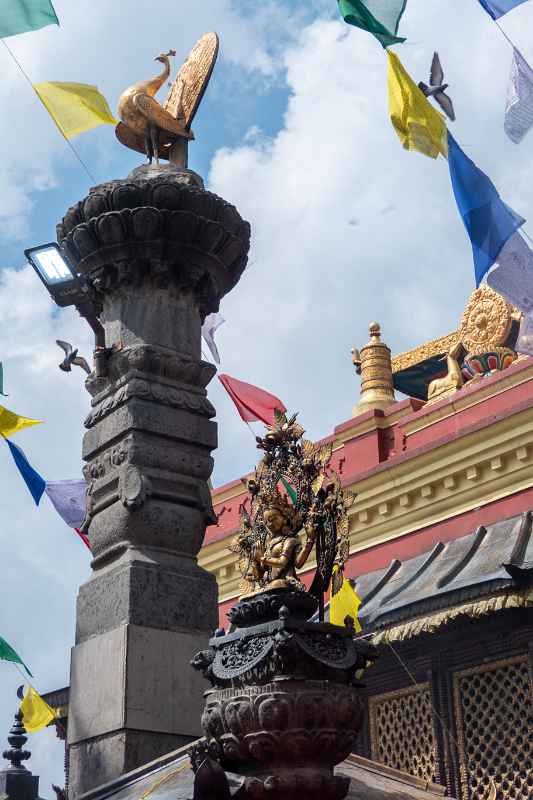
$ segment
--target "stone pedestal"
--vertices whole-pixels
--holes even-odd
[[[70,797],[74,797],[199,736],[203,681],[186,667],[190,659],[217,625],[217,590],[215,579],[196,564],[206,527],[214,519],[207,482],[213,467],[211,452],[218,444],[213,410],[205,391],[216,369],[200,359],[200,328],[205,315],[218,309],[220,298],[236,284],[246,264],[250,229],[233,206],[203,189],[200,178],[190,171],[154,167],[137,169],[128,179],[103,184],[67,213],[57,233],[70,261],[87,278],[92,302],[105,328],[104,377],[91,374],[86,383],[93,400],[83,446],[88,493],[86,528],[93,552],[93,577],[79,589],[75,646],[72,657],[69,729]]]

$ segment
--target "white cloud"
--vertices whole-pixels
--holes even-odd
[[[387,110],[386,56],[374,39],[337,21],[319,21],[303,30],[299,41],[284,53],[290,96],[282,130],[270,140],[254,128],[235,149],[221,148],[212,164],[209,187],[234,202],[253,227],[252,265],[239,286],[222,304],[227,323],[219,334],[224,371],[280,394],[289,408],[301,410],[301,420],[314,436],[324,435],[349,415],[358,391],[349,355],[350,346],[368,341],[367,324],[376,317],[382,324],[383,334],[394,353],[455,328],[474,282],[471,249],[455,205],[446,162],[403,151],[390,124]],[[453,130],[467,153],[493,178],[504,199],[526,217],[531,208],[531,171],[525,150],[516,148],[504,137],[502,121],[511,50],[497,29],[476,2],[461,7],[461,27],[457,27],[457,9],[431,0],[408,6],[403,29],[410,43],[396,50],[415,80],[426,79],[433,50],[439,50],[459,118]],[[211,390],[217,407],[224,415],[216,473],[220,482],[246,469],[252,456],[248,436],[231,417],[231,403],[218,385]],[[522,22],[533,19],[533,9],[523,6]]]

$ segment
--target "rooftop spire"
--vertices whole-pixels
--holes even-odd
[[[9,761],[12,769],[27,771],[25,767],[22,765],[22,761],[28,760],[31,756],[30,752],[22,749],[27,740],[26,730],[23,724],[23,715],[20,708],[14,716],[14,722],[7,740],[12,748],[3,752],[3,758]]]
[[[391,358],[391,352],[389,348],[380,338],[380,325],[376,321],[369,324],[370,341],[360,350],[352,349],[352,361],[356,368],[357,374],[361,375],[361,394],[359,402],[353,409],[352,416],[357,416],[370,410],[385,409],[395,402]]]
[[[31,753],[23,748],[27,740],[26,730],[23,723],[23,715],[19,708],[14,716],[14,722],[7,738],[11,748],[2,753],[3,758],[9,762],[9,766],[5,769],[0,771],[0,796],[5,796],[10,800],[38,800],[39,777],[34,775],[21,763],[31,758]]]

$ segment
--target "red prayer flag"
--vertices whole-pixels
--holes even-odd
[[[91,549],[88,536],[77,528],[74,528],[75,531],[86,546],[91,552]]]
[[[274,412],[277,408],[283,414],[287,409],[279,398],[253,385],[241,381],[224,374],[219,374],[218,377],[233,401],[243,421],[248,422],[261,420],[268,425],[273,425],[275,420]]]

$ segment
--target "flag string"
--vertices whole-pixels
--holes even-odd
[[[503,36],[511,46],[511,47],[522,55],[520,51],[513,41],[510,38],[504,29],[499,23],[497,20],[493,20],[496,26],[499,30]]]
[[[67,137],[61,127],[51,114],[51,116],[56,127],[72,152],[93,183],[97,184],[97,179],[92,174],[87,165],[75,148],[71,141]],[[32,81],[20,62],[3,38],[1,40],[4,46],[21,73],[30,86],[34,94],[40,99],[38,94],[35,90]]]

